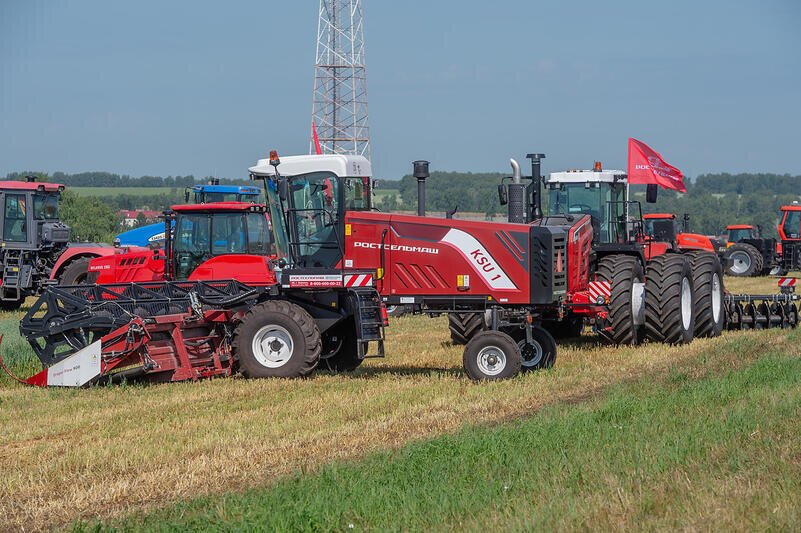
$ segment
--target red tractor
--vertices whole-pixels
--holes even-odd
[[[782,213],[778,227],[778,231],[781,241],[777,246],[777,251],[781,259],[780,265],[779,274],[786,274],[787,272],[801,270],[801,205],[794,203],[793,205],[783,206],[780,208]]]

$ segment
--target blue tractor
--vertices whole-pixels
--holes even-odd
[[[214,180],[211,184],[197,185],[185,188],[185,202],[189,203],[200,204],[216,202],[248,202],[255,203],[259,201],[260,188],[251,186],[238,186],[218,185],[219,180]],[[165,242],[164,224],[160,222],[126,231],[116,236],[114,241],[116,246],[137,246],[155,248],[161,248]]]

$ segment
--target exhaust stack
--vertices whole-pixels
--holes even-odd
[[[417,179],[418,187],[418,216],[425,216],[425,180],[430,176],[429,169],[429,162],[424,160],[418,160],[413,162],[413,176]]]
[[[541,170],[541,159],[545,159],[545,154],[535,154],[527,154],[527,158],[531,159],[532,175],[532,181],[531,185],[532,189],[531,198],[532,198],[531,209],[531,220],[542,218],[541,199],[541,185],[542,181]]]
[[[526,223],[526,185],[522,183],[522,177],[519,164],[514,158],[510,158],[510,162],[513,172],[513,182],[508,185],[508,222],[513,223]]]

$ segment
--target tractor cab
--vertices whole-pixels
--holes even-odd
[[[277,256],[293,266],[301,268],[335,268],[341,263],[343,256],[346,212],[370,211],[372,207],[371,196],[372,190],[370,162],[362,156],[336,154],[291,156],[280,159],[272,152],[270,159],[259,160],[256,166],[250,168],[252,179],[264,179],[268,205],[272,221]]]
[[[130,252],[119,250],[112,256],[93,259],[88,266],[90,274],[96,273],[95,283],[104,284],[135,281],[221,279],[235,278],[243,282],[262,284],[273,279],[267,260],[273,255],[270,221],[264,205],[236,202],[223,203],[174,205],[165,222],[175,228],[173,232],[164,232],[168,235],[164,249]]]
[[[0,222],[2,226],[2,240],[4,249],[39,250],[67,245],[70,235],[69,227],[60,221],[58,211],[60,194],[64,189],[63,185],[50,183],[6,181],[0,181],[0,202],[2,206],[2,218]]]
[[[676,243],[678,235],[681,231],[676,215],[667,213],[656,213],[654,214],[647,214],[643,215],[644,223],[644,232],[647,238],[653,241],[671,243]]]
[[[801,241],[801,205],[795,205],[781,206],[781,219],[778,227],[778,231],[782,241]]]
[[[727,228],[727,237],[728,245],[752,239],[760,239],[760,233],[757,227],[750,225],[729,225]]]
[[[550,173],[545,182],[548,215],[591,215],[594,232],[593,245],[608,245],[633,244],[641,241],[642,229],[641,207],[639,202],[628,201],[628,186],[625,172],[618,170],[602,170],[600,162],[597,162],[593,170],[578,170]]]

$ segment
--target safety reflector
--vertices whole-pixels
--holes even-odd
[[[611,282],[607,281],[590,281],[589,284],[588,290],[592,299],[597,302],[599,298],[607,299],[611,294]]]

